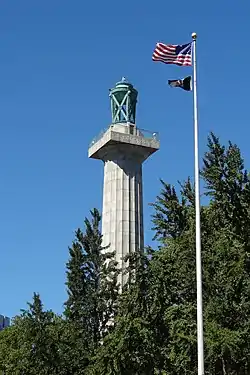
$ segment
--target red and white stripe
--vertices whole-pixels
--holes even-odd
[[[187,53],[188,54],[181,54],[176,55],[176,47],[179,45],[168,45],[161,43],[157,43],[157,44],[152,57],[153,61],[160,61],[166,64],[176,64],[182,66],[192,66],[192,59],[191,54]]]

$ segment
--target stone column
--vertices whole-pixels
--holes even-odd
[[[111,125],[106,132],[92,142],[89,149],[89,158],[98,159],[104,161],[104,177],[103,200],[102,223],[103,246],[110,246],[109,251],[115,251],[119,269],[120,268],[124,270],[125,266],[123,258],[127,255],[139,251],[143,251],[144,246],[143,223],[143,206],[142,183],[142,164],[151,155],[159,149],[159,142],[157,138],[157,133],[151,133],[147,136],[132,123],[117,123]],[[121,287],[126,283],[127,276],[121,277],[120,275],[119,280]]]
[[[104,177],[103,200],[102,225],[103,241],[103,246],[110,246],[110,251],[115,251],[119,268],[124,269],[125,265],[123,258],[127,255],[136,251],[142,251],[144,246],[143,221],[143,205],[142,182],[142,164],[144,157],[141,149],[134,146],[121,144],[113,147],[109,146],[102,158],[104,162]],[[126,277],[120,277],[119,281],[122,287],[126,281]]]

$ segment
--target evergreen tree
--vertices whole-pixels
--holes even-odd
[[[58,318],[50,311],[44,311],[39,294],[34,294],[33,302],[28,304],[30,309],[23,310],[21,315],[15,318],[12,326],[2,331],[0,335],[0,370],[4,371],[4,375],[19,375],[23,374],[28,375],[66,375],[63,369],[59,351],[57,329]]]
[[[239,148],[230,142],[228,148],[221,145],[218,138],[212,133],[208,139],[208,150],[205,155],[204,160],[204,166],[202,171],[202,175],[204,179],[207,190],[207,195],[211,197],[211,201],[215,214],[217,218],[216,222],[218,227],[229,225],[234,232],[242,237],[249,243],[249,221],[250,182],[248,173],[244,168],[244,163]]]
[[[140,262],[136,267],[136,277],[128,289],[122,295],[114,330],[106,339],[96,358],[96,366],[91,374],[146,374],[190,375],[197,372],[196,292],[194,189],[189,178],[180,188],[180,193],[172,186],[162,181],[163,188],[155,203],[153,220],[156,237],[160,242],[159,250],[151,254],[151,259],[144,262],[144,267],[140,268]],[[250,204],[249,177],[246,171],[238,147],[229,143],[228,147],[221,146],[218,139],[212,133],[208,140],[208,151],[205,155],[202,175],[211,202],[201,208],[204,314],[205,340],[205,363],[206,375],[249,375],[250,351],[250,305],[249,301],[250,289],[249,254],[249,210]]]
[[[117,278],[119,272],[114,257],[114,249],[102,248],[102,238],[99,227],[101,218],[97,210],[91,211],[91,220],[85,219],[85,231],[77,230],[75,240],[69,250],[69,260],[67,264],[67,279],[68,299],[65,304],[65,320],[49,311],[44,311],[39,295],[35,294],[29,308],[16,317],[12,326],[0,333],[0,374],[2,370],[7,375],[131,375],[192,375],[197,372],[195,231],[195,211],[194,188],[189,178],[184,184],[179,184],[179,194],[176,187],[162,181],[162,189],[153,206],[154,210],[153,221],[155,237],[159,242],[159,250],[146,249],[144,253],[129,254],[128,283],[119,296]],[[208,150],[204,157],[204,165],[201,172],[209,202],[201,207],[201,217],[205,350],[205,375],[250,375],[250,181],[239,148],[230,142],[228,147],[221,145],[216,135],[210,134],[208,141]]]
[[[102,236],[99,228],[101,219],[99,212],[96,209],[91,212],[92,219],[85,219],[85,234],[79,228],[76,232],[76,238],[72,246],[69,250],[70,258],[67,264],[67,277],[68,299],[66,302],[65,314],[67,322],[72,328],[72,332],[74,332],[74,339],[72,345],[75,349],[81,345],[81,363],[77,366],[80,372],[85,367],[104,337],[112,327],[110,323],[116,313],[117,306],[118,288],[117,279],[119,271],[117,268],[117,263],[114,259],[114,251],[110,252],[108,248],[102,248]],[[75,362],[80,360],[78,355]],[[85,358],[84,364],[82,358]]]
[[[244,169],[243,161],[238,147],[229,143],[228,147],[221,146],[218,138],[211,134],[208,140],[208,151],[205,155],[202,174],[210,200],[209,204],[201,208],[202,245],[203,267],[203,286],[206,366],[207,374],[248,374],[250,353],[249,343],[249,321],[250,309],[249,298],[250,284],[249,261],[249,212],[250,202],[248,173]],[[165,323],[169,330],[169,341],[165,348],[166,358],[171,359],[167,369],[170,374],[177,374],[181,373],[192,374],[196,369],[196,308],[194,211],[191,203],[187,198],[185,189],[181,189],[179,200],[175,194],[173,203],[173,191],[168,188],[162,194],[155,207],[156,211],[154,218],[156,229],[162,237],[164,245],[161,249],[162,257],[165,258],[164,268],[168,270],[168,274],[163,277],[169,288],[169,304],[165,306]],[[171,220],[174,216],[177,229],[178,236],[173,236],[171,232]],[[168,211],[171,203],[171,212]]]
[[[102,346],[100,346],[92,364],[89,368],[87,374],[90,375],[127,375],[131,374],[138,375],[149,375],[153,374],[153,360],[155,353],[153,345],[154,326],[151,327],[148,320],[150,304],[148,300],[148,294],[150,278],[149,276],[150,270],[148,253],[134,253],[127,257],[129,265],[127,271],[130,275],[129,282],[124,289],[119,301],[118,313],[114,322],[114,329],[105,338]]]
[[[249,323],[250,309],[249,297],[250,293],[250,214],[250,182],[249,175],[244,168],[244,163],[239,148],[230,142],[228,147],[222,146],[215,135],[211,134],[208,140],[208,151],[205,155],[202,173],[207,189],[207,194],[211,198],[209,207],[210,217],[210,222],[213,226],[214,234],[210,241],[203,256],[205,262],[204,273],[206,282],[205,289],[207,335],[209,339],[208,351],[209,357],[208,368],[213,362],[216,374],[248,374],[250,370],[250,349],[249,345],[250,337]]]
[[[190,177],[184,184],[178,183],[181,189],[180,193],[181,197],[179,200],[175,187],[165,182],[161,179],[162,188],[160,193],[157,197],[155,203],[151,204],[155,211],[152,220],[154,227],[152,228],[155,232],[154,238],[164,242],[166,238],[176,238],[180,237],[183,232],[187,229],[188,219],[191,212],[190,207],[194,207],[195,198],[194,195],[194,189],[191,183]]]

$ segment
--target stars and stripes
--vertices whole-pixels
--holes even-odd
[[[192,41],[191,43],[180,45],[168,45],[161,43],[157,43],[152,57],[153,61],[158,61],[162,62],[166,64],[175,64],[181,66],[192,66]]]

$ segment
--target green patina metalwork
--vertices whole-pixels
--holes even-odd
[[[125,123],[129,122],[135,125],[137,96],[138,94],[137,90],[123,77],[122,80],[116,84],[115,88],[111,89],[110,92],[111,103],[112,121],[113,124],[118,123]]]

